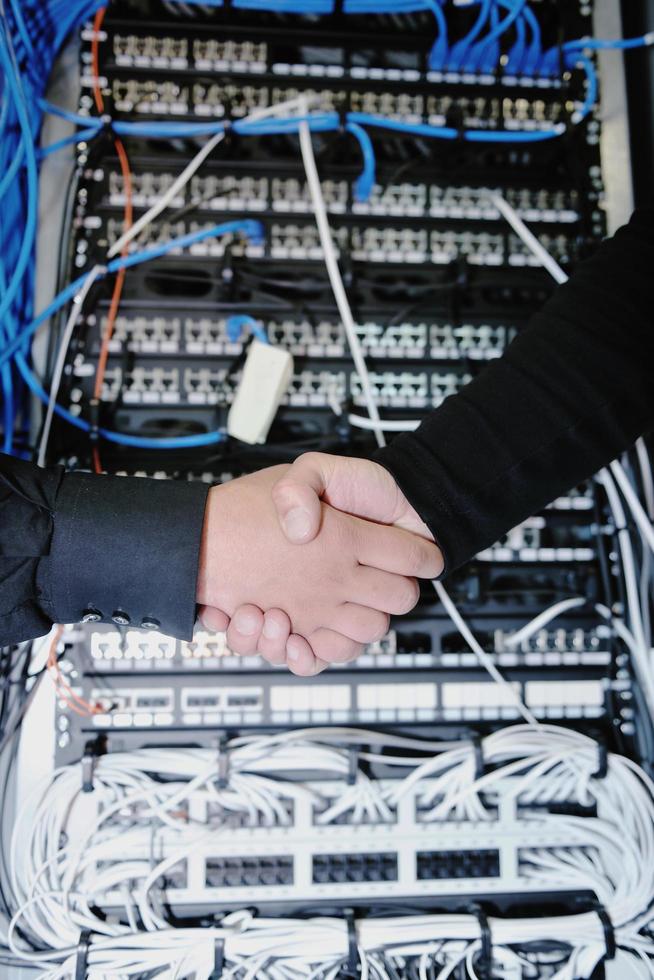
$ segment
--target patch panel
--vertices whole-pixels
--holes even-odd
[[[597,555],[595,547],[589,546],[592,536],[591,529],[585,526],[555,524],[547,521],[545,516],[541,515],[529,519],[513,529],[497,543],[477,555],[477,559],[481,561],[510,562],[527,562],[531,561],[550,562],[593,562]]]
[[[177,641],[156,632],[146,634],[131,630],[124,635],[115,630],[97,628],[89,633],[83,631],[74,633],[74,642],[80,648],[89,647],[93,672],[145,670],[172,671],[269,672],[266,663],[257,657],[237,657],[228,647],[224,634],[197,630],[192,641]],[[515,630],[508,626],[488,624],[491,628],[476,628],[476,634],[481,645],[498,666],[514,668],[605,668],[608,672],[612,663],[612,636],[610,628],[604,624],[588,625],[585,621],[580,625],[575,623],[541,628],[515,646],[508,642]],[[382,640],[370,645],[347,670],[438,668],[462,670],[476,669],[478,665],[475,655],[468,649],[458,633],[450,631],[449,623],[431,619],[427,615],[398,622]]]
[[[448,265],[463,260],[471,266],[490,268],[538,268],[538,261],[514,233],[507,234],[500,225],[473,230],[464,226],[460,220],[448,222],[448,227],[433,227],[440,224],[429,218],[419,224],[390,214],[384,223],[378,219],[362,224],[344,216],[339,182],[326,181],[325,186],[331,186],[331,210],[336,216],[332,224],[332,237],[338,254],[354,262],[371,266],[394,263],[413,266]],[[262,258],[297,264],[321,261],[323,256],[317,228],[306,209],[293,209],[294,201],[278,201],[272,219],[260,212],[264,202],[255,178],[250,178],[251,188],[255,189],[255,210],[260,214],[265,230],[263,246],[228,236],[196,242],[189,249],[190,255],[223,258],[228,247],[231,254],[253,259]],[[84,218],[77,247],[77,262],[81,267],[87,260],[90,245],[104,249],[112,246],[123,233],[122,219],[109,215],[104,223],[95,218]],[[163,244],[171,238],[208,230],[215,222],[180,219],[155,220],[147,226],[139,237],[141,247]],[[559,263],[566,265],[577,257],[580,246],[576,230],[563,223],[540,234],[541,242]],[[215,214],[240,212],[249,206],[245,197],[236,196],[224,206],[216,201]],[[245,178],[240,178],[240,192],[246,188]],[[289,210],[282,218],[281,211],[288,206]]]
[[[499,357],[516,332],[513,326],[465,323],[460,324],[419,322],[384,323],[370,320],[357,324],[357,333],[364,349],[370,357],[392,360],[422,360],[429,355],[434,360],[460,360],[481,361]],[[228,338],[225,316],[207,315],[185,316],[162,313],[150,315],[124,312],[118,315],[109,347],[111,355],[125,350],[142,354],[183,354],[237,357],[243,349],[242,343]],[[342,325],[332,319],[291,319],[263,317],[263,322],[271,341],[286,348],[295,356],[317,358],[349,358],[348,347]],[[99,351],[99,339],[106,325],[106,313],[88,315],[85,320],[88,331],[87,350],[94,355]]]
[[[112,97],[117,110],[141,115],[210,117],[219,119],[230,115],[238,119],[257,109],[305,96],[322,111],[338,111],[345,105],[350,111],[372,114],[410,124],[426,122],[435,126],[447,125],[456,118],[462,127],[480,129],[549,129],[565,122],[567,115],[564,102],[551,90],[496,97],[480,86],[474,95],[454,94],[449,86],[439,93],[429,94],[429,87],[422,89],[408,84],[399,92],[389,86],[385,88],[381,79],[372,79],[369,88],[361,89],[355,79],[349,80],[326,75],[310,77],[309,73],[290,72],[295,78],[304,77],[309,84],[298,84],[292,79],[270,83],[260,80],[207,82],[200,80],[186,84],[157,78],[154,71],[147,78],[125,76],[126,69],[120,66],[112,83]],[[83,75],[82,87],[91,87],[91,78]],[[279,70],[274,73],[278,80],[285,73]]]
[[[498,77],[468,70],[429,71],[425,60],[434,23],[427,16],[421,19],[395,18],[392,31],[382,20],[374,35],[367,32],[357,40],[361,26],[350,18],[344,23],[334,23],[327,42],[319,22],[301,25],[289,17],[284,24],[283,41],[273,32],[268,39],[260,24],[253,22],[249,37],[243,38],[243,27],[228,19],[222,24],[219,38],[209,37],[193,23],[187,24],[178,17],[173,24],[156,24],[156,35],[150,23],[124,19],[117,24],[120,33],[113,34],[111,43],[103,53],[103,68],[110,73],[117,68],[132,67],[145,68],[154,72],[173,67],[201,72],[220,71],[245,76],[249,73],[314,78],[347,79],[405,85],[421,82],[442,83],[467,88],[490,84],[525,90],[527,96],[533,93],[534,79],[503,74]],[[559,79],[540,78],[537,93],[562,87]],[[576,29],[583,35],[585,23],[583,12]],[[420,41],[416,45],[415,24],[420,24]],[[555,43],[556,37],[546,38],[545,43]],[[90,41],[90,33],[84,32],[83,38]]]
[[[364,201],[351,200],[351,183],[348,178],[323,178],[321,184],[327,209],[333,214],[361,215],[497,222],[503,219],[491,200],[499,187],[433,183],[430,179],[412,182],[374,184],[369,198]],[[170,203],[173,208],[180,208],[186,203],[199,210],[270,210],[280,213],[312,214],[312,206],[304,177],[299,175],[267,177],[253,169],[251,173],[236,174],[228,171],[224,164],[207,164],[209,172],[193,176],[187,188]],[[577,190],[564,187],[550,188],[516,187],[501,188],[503,196],[526,222],[544,224],[573,224],[580,221],[581,209]],[[165,193],[174,180],[172,172],[156,169],[132,173],[132,197],[135,207],[149,206]],[[92,191],[95,184],[100,184],[102,205],[115,207],[124,205],[124,183],[122,174],[101,168],[87,168],[83,174]]]
[[[128,369],[111,362],[105,373],[103,389],[103,401],[128,406],[211,406],[231,404],[241,375],[240,370],[228,365],[224,367],[196,366],[194,361],[186,361],[186,366],[173,367],[163,360],[161,364],[139,363]],[[439,404],[469,381],[471,375],[455,371],[412,371],[407,369],[371,372],[371,382],[381,407],[402,410],[422,410]],[[365,407],[360,381],[355,372],[334,368],[315,369],[312,365],[320,363],[312,359],[310,367],[296,369],[280,404],[293,408],[312,408],[327,409],[338,415],[349,398],[355,407]],[[78,385],[70,391],[72,404],[78,406],[85,387],[92,383],[94,376],[93,363],[79,358],[72,371]],[[231,357],[232,363],[240,355],[240,345],[231,348],[226,342],[223,346],[223,357]]]
[[[61,762],[72,761],[75,744],[100,732],[138,749],[154,737],[167,739],[173,744],[184,744],[189,737],[206,737],[219,728],[245,732],[258,727],[293,728],[309,725],[353,725],[431,727],[511,724],[520,717],[511,693],[485,677],[471,652],[418,652],[408,633],[395,637],[395,652],[366,652],[353,666],[341,665],[312,682],[289,677],[256,657],[236,658],[225,646],[224,637],[207,637],[205,658],[198,656],[198,650],[178,650],[170,660],[109,644],[92,646],[96,657],[85,667],[78,656],[66,663],[66,680],[95,709],[87,719],[71,712],[65,701],[58,705],[57,755]],[[554,631],[554,641],[547,650],[539,637],[530,649],[497,649],[490,658],[511,678],[511,686],[536,717],[544,721],[603,726],[609,718],[617,718],[627,739],[633,718],[633,692],[624,664],[614,673],[612,653],[589,636],[589,648],[584,650],[573,630],[565,639]]]
[[[190,909],[227,908],[238,902],[266,907],[274,902],[370,901],[376,898],[409,899],[500,895],[516,891],[517,884],[525,895],[547,891],[547,875],[538,874],[538,860],[552,854],[588,855],[594,852],[591,823],[577,818],[575,847],[560,846],[568,825],[566,815],[545,814],[538,802],[517,804],[517,780],[506,779],[488,812],[482,799],[475,815],[462,818],[455,808],[438,809],[438,781],[426,777],[397,794],[399,779],[375,778],[366,783],[371,799],[379,800],[380,813],[388,806],[393,820],[342,822],[343,812],[353,813],[360,784],[349,785],[339,780],[312,780],[298,785],[278,783],[276,806],[264,819],[221,792],[191,791],[184,804],[185,819],[193,822],[194,833],[160,824],[156,833],[156,860],[168,867],[156,884],[161,900],[179,915]],[[122,826],[120,850],[89,859],[85,873],[93,876],[95,905],[109,913],[124,901],[116,884],[128,869],[141,869],[145,875],[152,866],[152,829],[133,812],[128,835]],[[120,831],[127,809],[104,823],[103,834]],[[315,800],[326,802],[329,821],[315,822]],[[563,893],[575,890],[574,876],[560,876],[557,885]],[[91,820],[98,804],[88,797]],[[433,801],[432,816],[422,805],[427,800]]]

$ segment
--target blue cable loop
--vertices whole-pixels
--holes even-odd
[[[580,122],[588,116],[593,110],[597,101],[598,95],[598,79],[596,70],[594,64],[588,56],[579,53],[575,58],[575,66],[581,66],[585,71],[587,82],[587,90],[585,100],[577,114],[576,121]]]
[[[363,169],[355,182],[354,193],[356,200],[361,202],[369,200],[375,181],[376,175],[376,162],[374,149],[372,141],[366,130],[356,122],[346,121],[345,130],[355,136],[362,152],[364,164]]]
[[[526,23],[523,16],[519,16],[515,22],[516,39],[508,54],[505,66],[505,73],[509,75],[519,74],[526,52]]]
[[[429,54],[428,60],[429,68],[435,71],[441,70],[445,66],[449,52],[447,23],[444,12],[442,8],[440,0],[426,0],[426,8],[432,12],[436,20],[438,32],[437,38],[433,45]]]
[[[468,34],[458,41],[451,47],[447,64],[448,69],[454,71],[461,70],[468,52],[471,46],[486,25],[489,19],[492,5],[495,0],[481,0],[479,14],[476,20]]]
[[[235,314],[228,317],[226,323],[226,327],[228,338],[232,343],[238,342],[242,334],[243,328],[247,327],[253,335],[261,342],[267,344],[271,344],[262,322],[246,314]]]
[[[532,34],[532,40],[520,69],[522,74],[532,77],[537,75],[542,55],[542,40],[540,24],[528,4],[523,8],[522,17],[531,30]]]

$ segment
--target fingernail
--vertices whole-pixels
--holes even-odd
[[[259,629],[259,623],[257,618],[250,614],[246,613],[237,613],[232,620],[233,625],[236,630],[243,635],[247,636],[255,634]]]
[[[279,638],[283,631],[279,623],[273,618],[268,617],[264,619],[263,634],[266,638],[273,639]]]
[[[284,529],[286,534],[289,539],[297,541],[301,540],[307,537],[310,531],[310,518],[308,512],[302,508],[292,508],[285,516],[283,522]]]

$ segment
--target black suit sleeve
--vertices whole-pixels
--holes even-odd
[[[641,210],[580,267],[568,283],[559,288],[499,360],[488,366],[473,382],[430,414],[414,433],[399,436],[374,457],[389,470],[410,502],[429,526],[444,554],[448,572],[497,540],[503,533],[600,469],[651,427],[654,415],[654,210]]]
[[[53,622],[114,621],[164,632],[183,639],[191,637],[195,616],[195,591],[204,511],[208,489],[205,484],[67,473],[60,467],[40,468],[0,453],[0,646],[46,634]]]

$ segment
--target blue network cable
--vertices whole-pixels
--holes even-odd
[[[263,240],[264,229],[261,222],[251,219],[239,219],[204,228],[170,240],[164,243],[114,259],[106,265],[106,271],[98,276],[98,280],[121,269],[135,266],[163,256],[176,249],[182,249],[204,240],[228,234],[242,233],[256,244],[260,244]],[[42,324],[53,316],[69,301],[73,298],[84,283],[87,273],[81,275],[62,290],[34,320],[21,330],[20,334],[0,354],[0,367],[12,357],[38,329]]]
[[[256,338],[263,343],[269,344],[270,340],[262,323],[251,316],[246,314],[235,314],[227,318],[226,325],[228,339],[233,343],[237,342],[240,338],[244,327],[247,327]]]
[[[262,241],[263,227],[259,221],[244,219],[220,224],[185,235],[155,247],[112,260],[98,279],[108,274],[146,262],[166,254],[175,249],[187,247],[197,242],[227,234],[241,232],[255,242]],[[176,449],[193,448],[214,444],[225,439],[222,429],[195,436],[152,438],[131,435],[100,428],[98,433],[105,439],[114,443],[135,448],[152,449]],[[20,344],[34,333],[42,323],[55,313],[72,298],[87,278],[83,275],[66,287],[32,323],[24,329],[14,343]],[[17,347],[12,353],[9,349],[0,354],[0,367],[13,355],[21,376],[34,395],[47,405],[50,398],[27,364],[24,354]],[[60,405],[55,405],[55,413],[71,424],[85,432],[91,432],[91,425],[83,419],[73,415]]]
[[[447,64],[447,68],[452,71],[462,70],[463,66],[466,62],[466,57],[472,45],[478,37],[488,22],[493,4],[497,0],[482,0],[478,16],[468,34],[454,44],[451,48]]]

